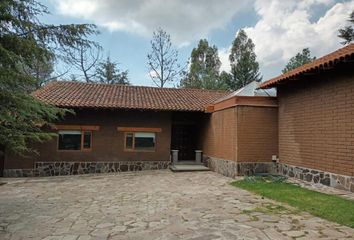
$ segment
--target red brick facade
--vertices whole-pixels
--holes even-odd
[[[212,113],[210,117],[207,118],[204,126],[201,132],[201,147],[203,151],[204,155],[235,161],[236,161],[236,156],[237,146],[236,142],[237,134],[237,126],[236,122],[237,114],[237,108],[229,108],[223,110]]]
[[[291,165],[321,170],[334,173],[350,176],[354,176],[354,77],[352,72],[338,69],[321,75],[309,76],[301,81],[278,86],[279,118],[279,150],[280,162]]]
[[[270,162],[272,159],[272,155],[278,155],[278,109],[275,107],[260,107],[242,106],[238,106],[237,109],[237,162]]]
[[[223,109],[212,113],[210,118],[206,122],[204,129],[201,131],[202,135],[202,148],[205,155],[212,157],[239,162],[271,162],[273,155],[278,155],[278,127],[277,123],[278,115],[278,110],[276,106],[266,106],[268,107],[245,105],[237,105],[232,107]]]
[[[92,131],[92,151],[59,151],[57,137],[51,140],[43,143],[38,143],[33,147],[40,154],[26,157],[10,154],[7,155],[5,161],[5,169],[26,169],[33,168],[36,162],[108,162],[131,161],[170,161],[171,120],[171,112],[138,111],[130,110],[131,111],[117,110],[78,110],[74,116],[68,116],[59,124],[74,125],[95,125],[99,126],[99,131]],[[152,152],[133,152],[124,150],[124,132],[117,131],[117,127],[132,127],[155,128],[161,128],[161,132],[156,133],[156,149]]]

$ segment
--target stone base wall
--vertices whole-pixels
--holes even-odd
[[[35,169],[4,169],[4,177],[28,177],[51,176],[55,176],[74,175],[81,174],[104,173],[109,173],[131,171],[152,170],[167,169],[170,163],[166,161],[150,161],[146,162],[138,161],[129,161],[125,162],[35,162]]]
[[[354,192],[354,177],[350,176],[341,175],[323,171],[301,167],[284,164],[280,163],[278,166],[278,173],[285,176],[292,177],[316,184],[321,184],[348,191]]]
[[[244,163],[238,163],[238,175],[243,176],[248,176],[253,175],[259,173],[266,173],[277,174],[277,164],[272,162],[246,162]]]
[[[228,177],[235,178],[237,175],[237,163],[233,161],[222,159],[210,157],[205,157],[204,160],[205,165],[211,170],[213,171],[221,174]]]
[[[221,174],[225,176],[234,178],[237,176],[249,175],[253,175],[256,173],[275,173],[277,172],[276,165],[275,163],[269,162],[260,162],[254,163],[248,162],[242,163],[238,163],[234,161],[222,159],[211,157],[205,157],[204,161],[205,163],[211,170]]]

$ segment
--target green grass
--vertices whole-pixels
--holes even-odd
[[[296,185],[280,181],[278,182],[271,181],[258,178],[259,179],[251,181],[246,179],[231,183],[231,185],[250,191],[271,199],[284,203],[286,203],[302,211],[308,212],[315,216],[344,225],[354,228],[354,201],[342,198],[334,195],[330,195],[309,190]]]

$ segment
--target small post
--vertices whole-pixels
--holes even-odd
[[[172,160],[173,164],[177,164],[178,162],[178,154],[179,150],[171,150],[172,152]]]
[[[195,159],[197,164],[201,164],[202,156],[202,150],[195,150]]]

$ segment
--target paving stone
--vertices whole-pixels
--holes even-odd
[[[296,238],[303,236],[304,236],[307,234],[303,231],[286,231],[285,234],[291,237]]]
[[[99,224],[95,227],[101,229],[102,228],[106,228],[114,226],[114,224],[112,223],[101,223],[103,224]]]
[[[195,172],[173,173],[166,170],[102,175],[91,175],[56,177],[43,178],[9,179],[8,184],[0,186],[0,240],[34,239],[87,240],[112,239],[126,240],[137,239],[151,240],[160,239],[178,240],[185,239],[243,239],[290,239],[304,236],[304,239],[332,239],[349,238],[354,235],[353,229],[335,224],[306,213],[291,214],[282,212],[262,211],[279,205],[275,202],[258,196],[252,193],[230,186],[231,179],[213,172]]]
[[[62,240],[77,240],[79,237],[79,235],[65,235]]]

